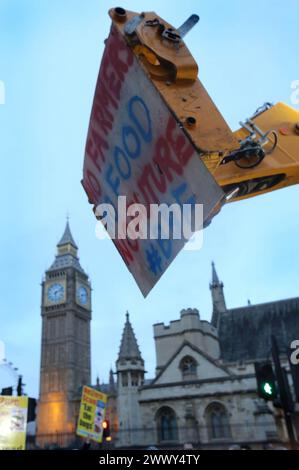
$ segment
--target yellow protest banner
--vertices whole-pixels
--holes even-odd
[[[100,392],[95,389],[90,387],[84,386],[83,388],[78,421],[77,428],[77,435],[88,438],[97,442],[102,442],[102,438],[103,430],[102,424],[105,418],[107,399],[108,398],[106,394]]]
[[[25,450],[26,440],[27,413],[28,407],[28,397],[22,396],[0,396],[0,450]]]

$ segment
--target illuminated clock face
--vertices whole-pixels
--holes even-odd
[[[56,283],[54,284],[52,284],[48,289],[48,299],[52,302],[57,302],[61,301],[64,297],[64,288],[62,284]]]
[[[88,297],[87,289],[85,287],[81,286],[77,289],[77,298],[80,303],[84,305],[87,303]]]

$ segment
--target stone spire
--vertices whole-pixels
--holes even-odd
[[[49,270],[50,271],[58,269],[62,269],[70,267],[73,267],[77,269],[82,272],[84,272],[79,262],[79,259],[77,254],[78,250],[78,247],[75,242],[71,232],[69,222],[67,218],[66,226],[62,236],[57,246],[57,254],[55,260],[51,266]]]
[[[139,388],[143,385],[145,372],[144,368],[144,364],[129,317],[129,313],[127,311],[120,347],[118,358],[116,362],[117,384],[117,408],[120,430],[118,439],[118,445],[122,446],[131,445],[139,445],[140,439],[140,430],[142,427],[141,421],[139,399],[140,399]]]
[[[215,264],[216,263],[212,262],[212,283],[210,284],[214,285],[218,285],[220,284],[218,276],[216,271]]]
[[[78,247],[75,242],[72,235],[69,224],[69,220],[67,219],[65,230],[61,239],[57,245],[57,247],[61,247],[61,246],[70,244],[71,245],[76,249],[78,249]]]
[[[114,374],[111,366],[109,373],[109,392],[112,393],[110,392],[115,392],[116,388],[115,387]]]
[[[219,279],[216,270],[214,262],[212,262],[212,280],[210,284],[210,288],[212,296],[213,309],[211,322],[214,327],[218,328],[221,313],[223,313],[227,310],[225,300],[223,289],[224,285]]]
[[[112,368],[110,368],[109,375],[109,382],[110,386],[114,386],[114,377]]]
[[[137,359],[143,361],[141,355],[133,329],[129,319],[129,314],[127,311],[126,316],[126,320],[122,336],[120,348],[118,358],[118,360],[126,360]]]

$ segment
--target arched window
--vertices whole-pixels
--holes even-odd
[[[180,368],[182,373],[182,376],[184,380],[193,379],[197,377],[197,363],[194,358],[190,356],[186,356],[181,360],[180,364]]]
[[[123,372],[121,376],[122,378],[122,385],[123,387],[127,387],[128,385],[128,376],[127,372]]]
[[[157,426],[158,436],[159,442],[168,441],[178,441],[178,433],[177,420],[176,415],[173,409],[169,407],[163,407],[158,410],[156,417],[157,419]]]
[[[227,412],[225,408],[222,404],[214,402],[216,403],[211,403],[208,407],[206,411],[207,422],[209,434],[210,439],[222,439],[229,438],[231,435],[228,416]]]
[[[138,381],[139,375],[138,377],[138,372],[131,372],[131,385],[134,386],[138,386]]]

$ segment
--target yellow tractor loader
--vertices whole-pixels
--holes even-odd
[[[282,103],[274,105],[267,103],[263,106],[250,118],[241,123],[241,127],[237,132],[232,132],[205,89],[198,77],[198,66],[183,40],[188,31],[196,24],[199,18],[193,14],[180,28],[176,29],[153,12],[137,14],[118,7],[109,11],[113,24],[136,56],[179,123],[198,152],[198,156],[205,164],[225,193],[227,202],[243,199],[298,183],[299,179],[299,111]]]
[[[106,41],[95,91],[86,144],[82,184],[97,218],[101,220],[144,295],[149,292],[190,237],[190,233],[164,239],[162,235],[162,226],[171,226],[168,212],[162,222],[156,221],[156,232],[159,236],[153,238],[147,231],[153,220],[151,207],[179,207],[179,214],[175,220],[176,227],[181,227],[182,213],[187,206],[202,210],[201,225],[191,229],[193,233],[208,225],[224,204],[257,195],[294,184],[299,183],[299,111],[281,103],[274,105],[267,103],[257,110],[254,115],[242,122],[239,130],[233,133],[198,77],[200,73],[196,62],[184,42],[184,37],[199,20],[198,15],[192,15],[178,30],[153,12],[134,13],[117,6],[109,11],[112,22],[110,33]],[[132,210],[137,205],[144,209],[142,221],[134,222],[133,238],[128,232]],[[102,208],[108,204],[109,222],[116,219],[119,229],[115,237],[114,226],[109,230]],[[136,238],[134,230],[142,225],[143,233]]]

